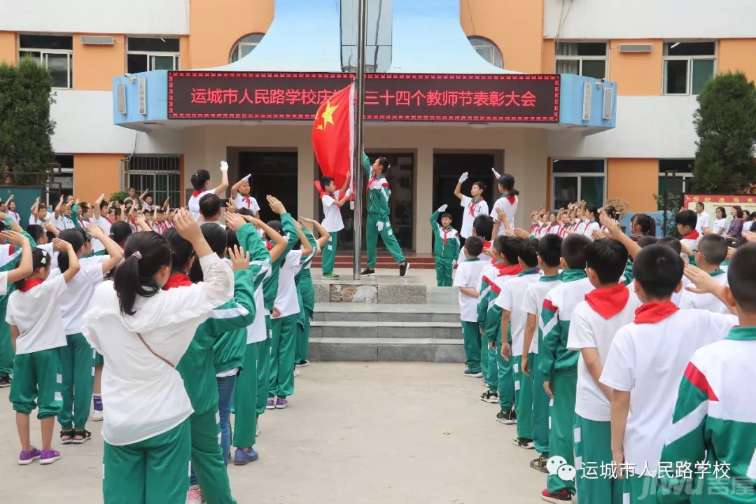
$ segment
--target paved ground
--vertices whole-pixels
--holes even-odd
[[[263,418],[259,461],[246,467],[229,467],[233,489],[239,504],[279,504],[321,503],[340,504],[465,503],[508,502],[516,504],[538,502],[544,478],[527,466],[534,453],[513,447],[514,426],[504,426],[495,421],[496,406],[480,402],[481,381],[463,377],[461,365],[420,363],[314,363],[297,378],[297,391],[288,410],[268,412]],[[62,447],[63,458],[51,466],[17,466],[15,460],[19,446],[5,388],[0,393],[0,502],[9,504],[62,503],[100,503],[102,441],[98,434],[87,445]],[[40,435],[35,421],[32,432],[34,441]]]

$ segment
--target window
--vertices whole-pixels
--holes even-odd
[[[669,42],[664,44],[664,88],[665,94],[699,94],[706,84],[714,76],[715,50],[715,42]]]
[[[553,207],[556,209],[565,207],[569,204],[580,201],[585,201],[598,207],[602,206],[604,202],[605,186],[605,160],[556,160],[552,163],[553,183]]]
[[[684,193],[692,191],[693,175],[693,159],[670,159],[659,161],[659,175],[657,205],[659,210],[663,210],[666,202],[666,209],[676,212],[682,204],[682,200]]]
[[[602,79],[606,77],[606,43],[602,42],[594,43],[596,42],[558,42],[556,49],[556,73],[562,73],[575,74]]]
[[[176,156],[132,156],[124,160],[126,176],[125,188],[134,187],[139,195],[147,189],[152,196],[154,203],[160,205],[169,197],[171,207],[178,207],[180,203],[181,190],[180,169],[180,158]]]
[[[28,35],[20,34],[19,39],[19,58],[33,58],[49,71],[52,81],[52,88],[72,88],[72,36]]]
[[[179,38],[143,37],[128,37],[127,65],[127,73],[135,73],[156,70],[174,70],[178,69],[179,57]]]
[[[501,52],[495,44],[486,38],[480,37],[467,37],[473,47],[479,55],[489,63],[503,69],[503,60]]]
[[[232,63],[237,61],[251,52],[259,43],[265,34],[257,33],[253,33],[240,38],[234,45],[229,56],[229,62]]]
[[[73,194],[74,160],[74,155],[55,154],[55,163],[51,163],[51,168],[47,184],[47,203],[53,206],[57,205],[61,196],[69,196]]]

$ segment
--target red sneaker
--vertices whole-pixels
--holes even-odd
[[[566,502],[572,502],[572,498],[571,493],[568,489],[563,489],[557,492],[551,492],[547,489],[542,491],[541,496],[543,501],[555,504],[558,504]]]

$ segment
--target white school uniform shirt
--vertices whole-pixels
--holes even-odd
[[[167,432],[180,424],[192,414],[193,410],[181,376],[175,368],[189,346],[199,325],[206,320],[214,308],[230,300],[234,292],[234,276],[231,268],[215,254],[211,253],[199,259],[205,281],[190,286],[160,291],[150,297],[137,296],[134,315],[122,314],[112,281],[101,282],[96,289],[89,309],[84,316],[86,340],[107,360],[102,379],[102,396],[108,404],[108,414],[103,424],[102,433],[104,440],[111,445],[122,446],[139,442]],[[159,357],[149,351],[147,344]],[[140,334],[147,345],[139,339]]]
[[[715,219],[712,228],[713,233],[723,236],[726,236],[726,233],[729,226],[726,218],[719,219]]]
[[[500,225],[497,236],[504,235],[507,230],[515,227],[515,218],[519,200],[517,196],[513,194],[512,198],[514,202],[512,203],[508,197],[502,196],[495,202],[491,211],[490,216],[494,219],[494,223],[499,221],[497,209],[500,209],[508,216],[509,228],[505,229],[505,227]]]
[[[237,209],[245,208],[249,210],[255,214],[255,215],[259,213],[260,209],[259,205],[257,201],[254,197],[250,196],[245,196],[238,193],[234,199],[234,204]]]
[[[536,272],[512,277],[501,291],[496,300],[496,305],[505,310],[510,311],[510,324],[512,339],[511,347],[513,356],[520,356],[523,354],[524,334],[528,314],[525,309],[526,299],[522,294],[527,291],[528,287],[539,281],[539,276]]]
[[[340,208],[337,204],[337,201],[340,197],[340,191],[336,191],[332,194],[324,193],[321,197],[322,207],[323,205],[324,218],[321,225],[329,232],[337,232],[343,230],[344,226]]]
[[[528,353],[533,353],[537,354],[539,352],[538,333],[539,328],[543,332],[541,317],[541,313],[543,306],[543,302],[549,291],[561,284],[561,280],[557,279],[550,281],[541,281],[543,275],[539,275],[539,281],[529,284],[525,293],[524,305],[523,305],[526,315],[531,314],[536,316],[538,326],[535,333]]]
[[[737,318],[730,315],[715,314],[701,310],[680,310],[656,323],[637,324],[631,323],[619,329],[613,340],[600,380],[605,385],[617,390],[630,392],[630,407],[625,431],[624,446],[625,463],[640,470],[648,465],[648,475],[655,476],[664,441],[664,432],[672,425],[673,413],[680,382],[687,364],[696,350],[705,345],[723,339],[737,322]]]
[[[606,362],[612,342],[617,331],[622,327],[632,322],[636,310],[641,304],[637,297],[630,293],[628,301],[622,310],[607,320],[594,310],[587,301],[583,301],[577,305],[572,315],[568,334],[567,349],[580,352],[584,348],[595,348],[598,352],[601,363]],[[578,369],[575,412],[583,418],[599,422],[610,422],[610,403],[590,373],[581,352],[578,359]]]
[[[470,196],[463,195],[461,199],[461,205],[463,209],[463,219],[460,234],[463,238],[467,238],[473,235],[473,223],[476,217],[480,215],[489,215],[489,208],[485,199],[481,199],[475,203]]]
[[[62,215],[55,218],[53,222],[57,229],[61,231],[68,229],[72,229],[76,227],[75,226],[72,219],[66,216]]]
[[[7,215],[17,223],[21,223],[21,219],[20,214],[14,211],[8,210],[7,213]]]
[[[584,229],[583,234],[590,239],[593,240],[593,232],[601,230],[601,226],[598,222],[594,221],[589,221],[586,225]]]
[[[476,289],[480,288],[483,270],[488,262],[477,259],[470,260],[466,259],[459,263],[454,279],[453,286],[458,288],[463,287]],[[460,290],[458,298],[460,309],[460,319],[464,322],[477,322],[477,306],[480,298],[464,295]]]
[[[66,346],[67,342],[59,305],[66,292],[66,283],[63,276],[58,276],[47,280],[25,292],[17,289],[9,296],[6,315],[6,322],[17,327],[19,332],[19,336],[16,341],[16,354],[26,354]]]
[[[707,212],[703,211],[703,212],[697,214],[697,220],[696,229],[700,234],[704,234],[705,228],[709,228],[711,225],[711,218]]]
[[[680,243],[689,249],[693,255],[698,249],[698,242],[700,238],[699,233],[695,231],[688,234],[680,239]]]
[[[208,194],[212,194],[215,192],[212,190],[205,190],[207,191],[200,192],[195,195],[194,192],[187,202],[187,207],[189,211],[196,220],[198,220],[200,216],[199,201],[200,203],[201,198]]]
[[[298,314],[300,309],[295,279],[296,274],[301,270],[303,258],[301,249],[297,250],[291,250],[287,255],[285,260],[280,269],[278,289],[274,305],[280,313],[280,318]]]
[[[682,288],[678,305],[682,309],[700,309],[710,311],[714,313],[729,314],[731,313],[727,306],[713,294],[707,293],[695,293]],[[728,285],[727,274],[723,271],[713,276],[714,280],[723,285]]]
[[[110,256],[93,256],[80,259],[80,270],[67,285],[66,294],[60,301],[59,306],[63,320],[65,335],[71,335],[83,332],[84,327],[83,318],[88,308],[96,287],[104,280],[102,265]],[[51,276],[63,275],[57,267],[51,272]]]
[[[32,213],[29,217],[28,220],[28,224],[31,225],[35,225],[44,226],[49,219],[42,220],[38,218],[37,218],[36,214]]]

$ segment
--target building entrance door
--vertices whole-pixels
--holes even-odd
[[[265,199],[266,194],[271,194],[280,199],[289,213],[296,218],[298,214],[298,159],[296,151],[271,152],[265,151],[240,151],[238,177],[241,178],[251,173],[252,194],[256,199],[261,208],[260,216],[265,222],[279,218],[270,209]]]

